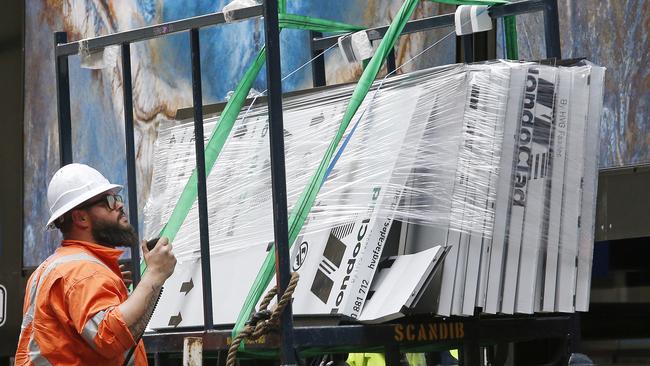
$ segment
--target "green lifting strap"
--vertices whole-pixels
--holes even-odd
[[[504,26],[504,30],[506,38],[506,58],[511,60],[515,60],[519,59],[518,50],[518,40],[516,24],[516,16],[508,16],[503,18]]]
[[[364,71],[353,93],[337,133],[331,142],[318,168],[312,177],[309,184],[302,193],[289,218],[289,236],[288,245],[291,246],[297,237],[314,202],[334,153],[342,138],[345,131],[368,92],[379,71],[384,60],[392,49],[401,32],[416,8],[418,0],[406,0],[396,15],[379,45],[375,54]],[[233,339],[242,330],[263,292],[267,287],[273,275],[275,252],[274,248],[269,251],[261,267],[239,315],[233,331]]]
[[[279,23],[281,28],[287,28],[309,30],[320,32],[340,33],[347,32],[355,32],[364,29],[364,27],[348,24],[340,22],[291,14],[287,14],[279,13]]]

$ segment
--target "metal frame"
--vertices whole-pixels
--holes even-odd
[[[190,31],[191,61],[192,67],[192,83],[194,114],[195,148],[197,179],[197,192],[199,219],[200,243],[200,250],[202,259],[206,258],[209,260],[202,260],[202,270],[203,302],[204,325],[206,331],[213,329],[212,298],[211,273],[210,272],[209,231],[207,217],[208,213],[204,142],[203,120],[202,105],[203,106],[200,61],[199,30],[193,27]]]
[[[408,318],[386,324],[370,325],[351,324],[343,325],[308,326],[295,326],[294,331],[296,349],[306,355],[323,352],[340,353],[342,347],[353,348],[359,352],[382,352],[386,354],[387,365],[399,365],[400,351],[427,352],[457,348],[461,349],[461,365],[478,365],[479,347],[515,341],[522,342],[539,339],[561,339],[568,350],[571,346],[571,339],[574,333],[571,315],[547,315],[536,316],[502,317],[498,316],[465,318],[461,317],[442,318],[438,317],[426,317]],[[203,337],[204,355],[223,359],[228,349],[231,335],[230,330],[216,330],[211,332],[189,331],[161,334],[145,334],[144,339],[148,352],[161,355],[179,354],[183,352],[183,338],[188,337]],[[276,335],[265,336],[264,341],[247,344],[246,348],[252,352],[263,350],[276,349],[282,345],[281,339]]]
[[[384,324],[368,325],[357,324],[314,326],[304,326],[298,325],[294,328],[295,344],[296,348],[307,351],[311,348],[337,347],[355,345],[360,351],[371,350],[384,346],[423,347],[439,350],[462,346],[468,342],[478,342],[482,344],[515,340],[522,341],[544,338],[563,338],[572,332],[570,321],[571,315],[522,316],[487,316],[483,318],[451,317],[447,318],[435,317],[416,317]],[[150,353],[179,353],[183,351],[183,337],[203,337],[205,349],[219,351],[228,349],[231,334],[230,329],[204,333],[200,331],[188,331],[162,334],[148,333],[143,337]],[[275,335],[265,336],[264,341],[246,344],[246,348],[253,351],[279,347],[281,340]],[[424,335],[418,334],[421,326],[426,330]],[[437,331],[434,336],[433,329]]]
[[[196,148],[196,167],[198,174],[198,197],[205,328],[199,331],[147,334],[144,338],[149,351],[158,354],[182,352],[183,337],[198,336],[203,338],[206,351],[226,351],[231,334],[229,330],[214,330],[212,311],[205,162],[204,157],[203,115],[199,39],[199,29],[225,23],[224,13],[215,13],[75,42],[67,42],[66,32],[57,32],[54,37],[60,153],[61,165],[73,162],[68,57],[78,53],[82,45],[89,50],[98,50],[108,46],[120,45],[122,52],[122,69],[124,81],[125,140],[127,155],[127,173],[129,192],[129,206],[132,224],[137,225],[137,191],[135,177],[135,162],[130,52],[130,43],[188,31],[191,48],[193,106]],[[433,349],[460,347],[464,348],[462,364],[476,364],[480,345],[509,341],[558,337],[565,339],[576,333],[572,316],[501,317],[441,318],[437,317],[409,318],[390,324],[375,325],[299,326],[294,329],[290,305],[282,316],[281,337],[269,336],[264,343],[248,345],[252,349],[280,348],[282,365],[296,364],[295,349],[305,350],[314,347],[329,347],[352,346],[361,349],[384,348],[389,366],[398,364],[400,347],[423,346]],[[277,1],[267,0],[264,5],[234,11],[235,20],[264,16],[267,55],[267,78],[271,149],[272,188],[274,207],[274,227],[278,285],[282,292],[288,283],[290,271],[288,245],[286,192],[280,70],[280,55]],[[527,0],[511,4],[490,8],[490,15],[494,18],[540,11],[544,12],[544,19],[547,57],[561,58],[557,6],[557,0]],[[411,21],[407,24],[402,34],[424,31],[453,25],[455,15],[448,14]],[[338,37],[323,37],[319,33],[311,32],[310,50],[314,56],[337,41]],[[324,56],[320,55],[314,62],[312,69],[314,86],[326,85]],[[378,27],[367,30],[370,40],[382,39],[388,27]],[[134,273],[138,272],[139,248],[133,248]],[[395,69],[395,56],[393,51],[387,62],[389,72]],[[449,338],[435,329],[455,330],[456,336]],[[426,330],[424,338],[413,331],[421,327]],[[468,40],[466,50],[472,53],[474,48]]]
[[[135,147],[133,117],[132,82],[130,47],[128,43],[121,44],[121,52],[123,87],[123,98],[125,126],[125,137],[127,161],[127,181],[129,185],[128,195],[129,207],[129,217],[131,222],[137,233],[139,224],[138,215],[137,192],[137,187],[135,163]],[[131,253],[131,257],[132,263],[140,263],[140,255],[139,248],[132,248]],[[139,269],[132,271],[132,277],[135,284],[139,283],[141,275]]]
[[[290,262],[288,228],[288,215],[286,185],[283,118],[282,109],[282,91],[279,29],[278,14],[278,2],[274,0],[264,0],[264,17],[265,41],[267,53],[266,61],[268,100],[269,130],[273,210],[276,280],[278,291],[278,301],[290,282]],[[281,327],[280,332],[282,341],[280,345],[281,353],[281,365],[293,365],[297,364],[294,345],[292,305],[288,303],[281,315]]]
[[[528,13],[543,12],[546,44],[546,57],[560,59],[561,57],[557,0],[527,0],[519,2],[491,7],[489,10],[490,16],[494,19],[515,15],[520,15]],[[402,35],[420,32],[429,30],[454,26],[454,13],[424,18],[408,22],[402,31]],[[339,36],[320,37],[318,34],[312,33],[311,42],[311,49],[315,56],[318,52],[327,48],[337,43]],[[388,29],[388,26],[381,26],[367,29],[368,37],[371,41],[382,39]],[[315,81],[325,80],[319,76],[322,71],[324,76],[324,68],[319,71],[320,65],[314,62],[313,74],[320,77],[314,77]],[[473,62],[473,57],[468,57],[464,60],[468,62]],[[326,85],[314,82],[314,86],[319,86]],[[474,48],[468,48],[469,51]]]

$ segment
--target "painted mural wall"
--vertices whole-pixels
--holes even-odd
[[[604,102],[603,118],[601,125],[600,167],[612,167],[650,163],[650,79],[650,2],[643,0],[558,0],[560,21],[561,47],[564,58],[576,58],[583,57],[607,68]],[[544,58],[543,17],[539,14],[520,16],[518,22],[520,57],[528,59]]]
[[[53,31],[66,31],[70,40],[77,40],[208,13],[220,10],[228,1],[172,0],[35,0],[26,2],[25,73],[25,149],[24,266],[36,266],[59,245],[60,237],[57,231],[48,231],[43,227],[48,217],[46,191],[47,183],[59,165],[55,81],[53,55]],[[650,72],[647,66],[650,53],[647,36],[650,31],[650,2],[642,0],[558,0],[563,53],[564,57],[585,57],[608,68],[602,131],[600,166],[607,167],[650,162],[648,115],[650,111]],[[191,84],[188,34],[179,34],[132,45],[132,76],[133,80],[138,192],[139,202],[146,202],[152,172],[150,159],[160,123],[172,119],[178,109],[191,105]],[[79,57],[70,57],[70,79],[74,161],[86,163],[96,167],[112,181],[126,183],[121,71],[119,58],[101,70],[82,69]],[[263,24],[259,19],[215,27],[201,32],[201,47],[204,103],[223,101],[229,91],[233,89],[264,41]],[[402,3],[391,0],[334,0],[325,2],[288,0],[288,12],[367,26],[387,25]],[[544,57],[543,20],[540,15],[526,15],[518,18],[520,58],[537,59]],[[309,61],[308,32],[286,29],[281,35],[283,76]],[[442,29],[402,38],[397,48],[397,64],[401,64],[447,35],[452,29]],[[455,57],[455,37],[448,37],[408,65],[404,71],[454,62]],[[360,67],[344,63],[334,49],[327,54],[327,80],[329,84],[355,80],[360,74]],[[311,87],[311,68],[307,67],[283,82],[285,91]],[[416,11],[415,18],[451,12],[453,7],[423,1]],[[264,70],[253,87],[257,90],[265,90]]]

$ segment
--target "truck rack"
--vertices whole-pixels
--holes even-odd
[[[289,305],[283,314],[280,334],[267,336],[260,342],[247,345],[248,350],[279,350],[283,366],[297,364],[296,349],[304,355],[334,353],[344,348],[359,351],[385,352],[388,365],[400,365],[400,351],[427,351],[460,348],[462,365],[479,365],[481,346],[508,342],[556,338],[561,339],[565,346],[557,360],[566,360],[569,351],[580,337],[576,314],[556,314],[525,316],[481,316],[478,311],[472,318],[424,316],[407,317],[387,324],[374,325],[325,323],[293,326],[292,310]],[[138,229],[138,205],[136,184],[130,49],[132,43],[183,32],[189,34],[191,53],[194,123],[196,138],[196,167],[198,175],[198,197],[203,293],[203,310],[205,322],[203,329],[176,329],[172,332],[146,333],[143,338],[149,352],[153,354],[156,365],[165,363],[166,357],[183,352],[183,340],[187,337],[201,337],[206,357],[216,357],[222,365],[231,339],[231,329],[215,329],[213,323],[207,214],[206,178],[204,157],[203,110],[199,40],[199,29],[226,23],[224,13],[215,13],[69,43],[65,32],[56,32],[54,36],[60,157],[61,166],[73,162],[68,56],[79,54],[81,50],[95,51],[110,46],[120,45],[121,49],[129,211],[131,223]],[[265,44],[267,52],[267,77],[271,148],[271,163],[277,272],[281,295],[289,280],[290,262],[288,249],[286,189],[285,177],[278,11],[277,0],[265,1],[263,5],[233,11],[233,18],[240,20],[264,16]],[[493,19],[534,12],[543,12],[547,58],[561,59],[557,0],[526,0],[521,2],[491,7],[489,13]],[[458,61],[471,62],[495,58],[494,42],[490,53],[485,33],[460,37],[457,57]],[[454,13],[409,21],[401,34],[419,32],[454,25]],[[325,37],[312,31],[310,46],[313,56],[338,41],[336,36]],[[325,86],[325,63],[323,55],[314,59],[313,86]],[[132,248],[134,283],[139,282],[139,248]],[[366,29],[371,40],[379,39],[386,33],[387,27]],[[395,69],[394,53],[388,60],[389,72]]]

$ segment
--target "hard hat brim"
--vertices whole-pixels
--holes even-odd
[[[114,184],[104,184],[99,186],[92,190],[90,190],[72,200],[65,205],[61,207],[52,214],[47,222],[46,227],[50,229],[53,227],[53,222],[66,213],[89,199],[102,193],[111,191],[116,194],[122,190],[123,186]]]

